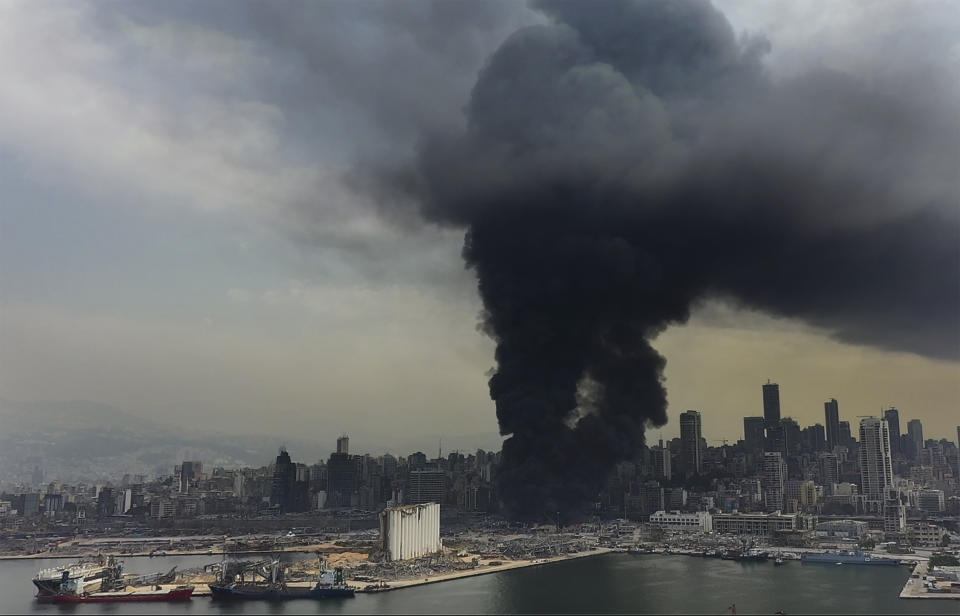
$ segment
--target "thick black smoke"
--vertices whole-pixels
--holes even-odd
[[[952,359],[960,354],[960,260],[956,173],[960,167],[956,102],[825,71],[778,83],[767,76],[761,61],[769,46],[764,39],[737,38],[723,15],[703,0],[536,3],[553,22],[516,31],[489,60],[471,94],[464,133],[426,139],[418,160],[416,191],[429,220],[467,227],[463,257],[479,278],[484,331],[496,341],[496,367],[489,384],[505,442],[499,478],[501,495],[514,515],[534,517],[591,503],[614,463],[637,455],[646,428],[667,422],[662,359],[649,342],[666,327],[686,320],[695,301],[720,296],[774,314],[800,318],[846,341]]]

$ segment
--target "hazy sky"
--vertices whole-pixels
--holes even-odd
[[[358,162],[411,155],[423,130],[455,129],[484,60],[518,27],[546,19],[520,2],[262,2],[64,3],[31,1],[0,3],[0,325],[0,397],[22,400],[89,400],[116,405],[136,414],[240,432],[288,434],[331,442],[346,430],[358,451],[397,447],[423,435],[423,447],[432,447],[434,434],[461,448],[497,447],[500,441],[486,383],[494,344],[478,332],[476,283],[459,258],[463,231],[436,228],[391,215],[351,188]],[[845,344],[799,323],[712,303],[697,310],[689,324],[667,330],[653,344],[665,357],[670,418],[689,408],[701,410],[707,439],[742,438],[742,416],[761,414],[761,384],[769,378],[780,383],[783,412],[805,425],[823,421],[823,400],[836,396],[844,420],[897,406],[902,420],[921,418],[927,436],[955,438],[960,416],[960,365],[954,361]],[[866,81],[929,77],[958,101],[960,2],[915,1],[715,1],[737,31],[765,35],[772,47],[763,64],[778,79],[819,67],[852,73]],[[673,420],[661,430],[665,438],[679,433]]]

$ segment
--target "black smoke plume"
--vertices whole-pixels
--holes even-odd
[[[500,494],[514,516],[548,517],[558,510],[572,512],[593,501],[614,464],[637,454],[647,427],[666,423],[665,361],[649,343],[668,325],[685,322],[694,303],[716,296],[774,314],[802,319],[845,341],[955,360],[960,352],[960,270],[956,174],[960,166],[956,100],[826,70],[779,82],[768,76],[762,61],[770,45],[762,38],[737,37],[723,15],[704,0],[587,1],[536,2],[552,23],[516,31],[489,60],[472,91],[463,133],[425,138],[411,185],[428,220],[467,228],[463,257],[477,275],[484,307],[482,327],[496,342],[496,368],[488,383],[505,443],[499,477]]]

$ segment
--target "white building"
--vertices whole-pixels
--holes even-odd
[[[763,456],[763,473],[762,477],[765,508],[769,512],[777,511],[784,509],[785,484],[787,475],[787,467],[780,452],[765,452]]]
[[[442,547],[440,536],[440,505],[436,503],[425,503],[384,509],[380,514],[380,529],[382,545],[390,561],[415,558],[440,551]]]
[[[676,511],[667,512],[662,510],[656,512],[650,516],[650,524],[665,530],[684,532],[709,532],[713,530],[712,517],[710,513],[702,511],[690,513],[683,513]]]
[[[889,434],[889,427],[886,420],[871,417],[860,420],[860,442],[859,455],[861,478],[861,492],[868,501],[881,502],[885,499],[887,487],[894,485]]]
[[[713,516],[713,525],[715,532],[722,534],[757,536],[771,536],[777,531],[787,531],[796,530],[798,526],[797,522],[799,516],[791,515],[783,515],[778,512],[767,514],[757,513],[741,514],[737,513],[731,514],[717,514]]]
[[[869,527],[868,522],[849,520],[832,520],[817,523],[816,528],[817,535],[823,537],[844,537],[852,539],[858,539],[866,535]]]

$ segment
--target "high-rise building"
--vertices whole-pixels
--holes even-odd
[[[358,465],[353,456],[343,452],[331,453],[327,463],[327,472],[328,482],[327,497],[329,505],[333,507],[351,507],[353,503],[353,496],[358,486]]]
[[[639,488],[640,511],[646,514],[650,514],[659,510],[663,510],[665,505],[664,490],[657,481],[646,481]]]
[[[779,451],[773,452],[765,452],[763,458],[763,464],[762,485],[765,509],[769,511],[784,510],[784,493],[787,474],[787,467]]]
[[[906,528],[906,509],[899,489],[893,486],[887,486],[884,491],[883,511],[884,523],[884,531],[892,533],[902,533]]]
[[[681,456],[684,475],[702,474],[703,455],[701,437],[701,414],[693,409],[680,414],[679,420],[680,424]]]
[[[774,423],[767,423],[766,428],[766,433],[764,450],[780,452],[784,459],[789,455],[789,442],[788,425],[781,421]]]
[[[893,485],[893,475],[889,428],[885,420],[873,417],[860,419],[860,442],[859,455],[861,479],[861,492],[868,501],[885,501],[887,488]]]
[[[348,435],[344,434],[337,439],[337,446],[336,444],[338,454],[349,454],[349,439]]]
[[[924,445],[922,422],[918,419],[914,419],[907,422],[907,429],[909,440],[912,446],[912,454],[914,457],[918,456]]]
[[[892,407],[884,411],[883,417],[887,422],[889,429],[889,435],[891,448],[891,452],[894,454],[900,453],[900,425],[898,409]]]
[[[839,416],[838,403],[836,399],[831,399],[825,403],[825,416],[826,438],[827,444],[830,449],[841,444],[839,437]]]
[[[769,381],[762,386],[762,394],[764,418],[768,424],[773,424],[780,421],[780,408],[779,385]]]
[[[199,477],[202,469],[202,462],[198,461],[183,461],[179,467],[178,478],[178,491],[181,493],[188,493],[191,483]]]
[[[826,449],[826,444],[824,426],[820,424],[816,424],[807,427],[803,430],[805,442],[810,451],[817,452],[822,451]]]
[[[656,478],[662,478],[668,480],[672,479],[671,457],[671,453],[669,449],[664,447],[661,438],[658,445],[651,448],[654,470]]]
[[[819,456],[819,463],[820,481],[829,495],[833,494],[833,485],[839,482],[839,462],[835,453],[824,453]]]
[[[409,489],[408,493],[410,504],[439,503],[444,502],[446,476],[443,470],[435,469],[410,470],[408,483]]]
[[[853,445],[855,441],[852,435],[851,427],[849,421],[840,421],[838,433],[839,437],[839,444],[849,447]]]
[[[765,419],[762,417],[744,417],[744,442],[746,447],[751,450],[758,451],[762,449],[764,445],[765,432]]]
[[[780,422],[783,428],[785,440],[784,447],[787,456],[799,453],[801,442],[801,430],[799,424],[793,419],[789,417],[784,417]]]
[[[928,514],[938,514],[944,511],[945,505],[944,494],[942,490],[930,489],[919,490],[917,497],[917,507]]]
[[[276,459],[271,486],[270,501],[271,505],[279,507],[280,512],[289,512],[295,510],[294,502],[295,496],[294,492],[296,480],[296,466],[292,461],[290,455],[285,449],[281,449]]]

